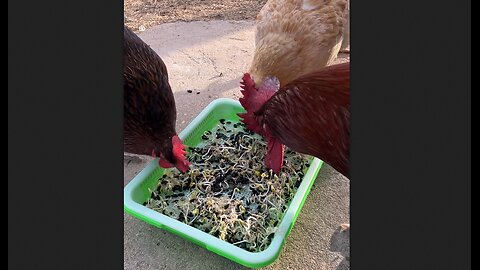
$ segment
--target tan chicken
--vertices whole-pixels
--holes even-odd
[[[346,22],[344,26],[343,40],[342,43],[340,50],[340,53],[350,53],[350,1],[348,1],[346,18]]]
[[[301,76],[312,72],[332,63],[336,58],[342,44],[344,32],[347,20],[347,0],[269,0],[260,11],[257,17],[257,22],[254,57],[248,72],[253,78],[256,85],[260,85],[267,76],[274,76],[278,78],[282,86]]]

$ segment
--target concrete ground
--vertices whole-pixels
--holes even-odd
[[[254,44],[254,21],[211,21],[207,22],[176,22],[153,27],[138,35],[162,57],[169,71],[170,82],[175,95],[177,107],[177,133],[184,129],[198,113],[213,100],[220,97],[239,98],[239,80],[247,69],[253,56]],[[339,232],[340,223],[349,223],[349,181],[326,164],[322,168],[299,216],[278,259],[270,265],[261,269],[349,269],[349,231]],[[147,269],[162,269],[229,270],[246,268],[179,237],[150,225],[124,213],[124,269],[132,270]],[[124,166],[124,186],[152,160],[148,157],[134,156],[126,154]],[[340,55],[336,62],[349,61],[348,57]]]

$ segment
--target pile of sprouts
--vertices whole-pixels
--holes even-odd
[[[192,164],[188,172],[182,173],[176,169],[167,170],[160,180],[156,189],[152,191],[151,198],[145,203],[147,207],[194,227],[251,252],[260,252],[267,248],[290,201],[296,192],[309,165],[310,157],[296,153],[286,148],[283,167],[278,176],[264,166],[264,158],[266,151],[266,143],[260,136],[246,130],[243,123],[235,123],[221,119],[217,126],[211,131],[206,131],[202,137],[202,143],[197,147],[190,147],[187,157]]]

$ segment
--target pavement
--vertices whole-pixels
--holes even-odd
[[[170,82],[175,96],[177,108],[177,133],[183,130],[194,117],[214,99],[224,97],[237,99],[239,95],[239,83],[242,75],[247,70],[253,56],[254,48],[254,21],[204,21],[200,22],[180,22],[158,25],[138,35],[161,56],[167,66]],[[325,163],[316,180],[296,222],[277,260],[273,263],[261,269],[334,269],[339,270],[350,269],[350,258],[349,230],[342,232],[338,229],[341,223],[349,223],[350,181]],[[124,269],[131,270],[189,269],[196,270],[224,270],[249,269],[196,245],[191,242],[139,220],[125,213],[124,218]],[[125,154],[124,171],[124,186],[151,161],[150,157]],[[339,56],[336,62],[350,61],[344,56]]]

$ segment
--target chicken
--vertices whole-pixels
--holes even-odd
[[[160,166],[164,168],[175,167],[185,173],[190,165],[186,158],[186,147],[176,133],[176,109],[174,96],[168,81],[168,73],[165,65],[161,58],[131,30],[124,26],[124,151],[136,154],[158,156]]]
[[[248,73],[243,76],[242,89],[243,97],[239,99],[246,112],[239,115],[247,128],[263,136],[268,143],[265,161],[265,166],[278,174],[283,164],[283,157],[284,145],[295,151],[317,157],[330,165],[340,173],[349,178],[348,168],[349,160],[349,137],[350,131],[349,124],[350,114],[349,110],[350,104],[349,98],[350,86],[350,63],[346,63],[328,66],[300,77],[280,88],[279,80],[275,77],[266,77],[258,88]]]
[[[266,76],[276,76],[282,86],[301,76],[307,74],[332,63],[336,59],[342,43],[347,16],[347,0],[269,0],[260,11],[257,17],[255,40],[255,50],[253,59],[248,71],[256,85],[260,85]]]
[[[344,27],[342,44],[340,49],[340,53],[350,53],[350,5],[349,7],[350,1],[348,1],[346,16],[346,21]]]

